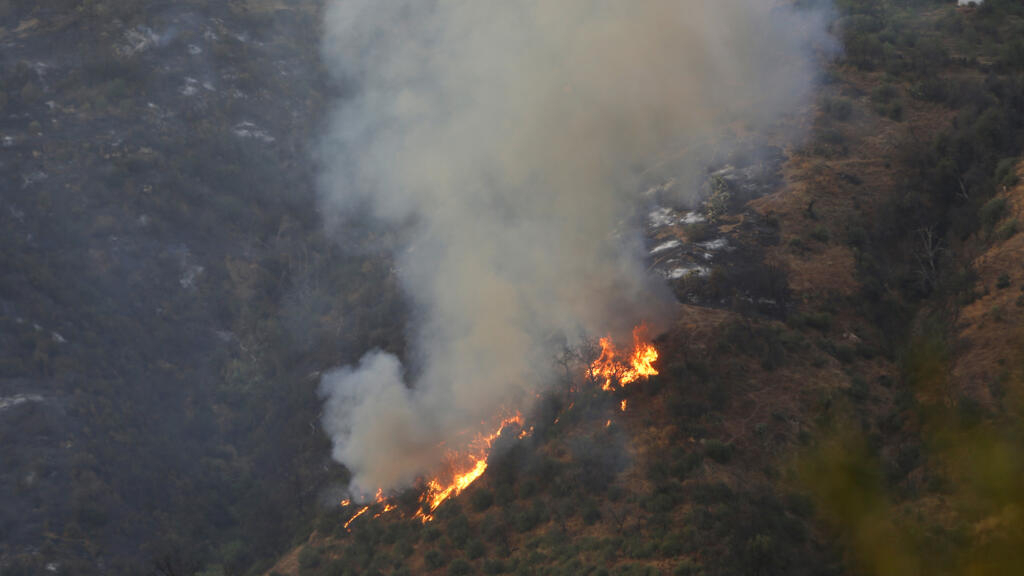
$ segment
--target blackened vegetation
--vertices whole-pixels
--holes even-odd
[[[0,574],[75,573],[241,574],[265,568],[308,524],[323,486],[346,477],[327,461],[328,443],[318,428],[317,371],[348,360],[368,345],[400,350],[399,315],[388,260],[377,255],[378,238],[348,223],[343,246],[325,237],[316,207],[310,150],[330,87],[322,84],[318,61],[316,6],[311,3],[241,3],[0,1],[0,346],[0,400],[25,394],[34,398],[0,410]]]
[[[738,311],[744,314],[780,318],[785,318],[789,290],[788,275],[783,265],[765,258],[763,246],[779,242],[776,230],[756,213],[748,212],[737,231],[741,235],[730,238],[746,237],[743,242],[716,253],[707,275],[690,274],[672,284],[673,289],[681,302],[716,308],[724,308]]]
[[[761,147],[735,153],[709,173],[704,185],[706,199],[701,212],[706,221],[685,226],[686,243],[678,249],[685,260],[703,268],[703,273],[690,272],[677,279],[669,278],[672,288],[681,302],[716,308],[732,309],[746,315],[785,318],[789,291],[788,275],[783,265],[766,258],[764,248],[779,244],[778,221],[745,208],[748,202],[777,190],[782,186],[781,169],[785,157],[778,147]],[[727,235],[721,231],[724,224],[730,224],[730,231]]]

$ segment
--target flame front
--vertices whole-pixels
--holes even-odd
[[[353,521],[368,511],[371,506],[368,505],[361,508],[344,524],[344,529],[348,530]]]
[[[449,458],[452,470],[461,470],[452,474],[451,480],[444,482],[438,477],[428,480],[426,484],[426,490],[421,500],[421,504],[430,510],[426,513],[422,508],[415,516],[425,523],[433,520],[433,513],[447,498],[460,494],[486,471],[488,458],[492,444],[502,433],[509,426],[514,424],[522,427],[523,421],[521,414],[517,413],[512,417],[504,419],[496,431],[488,435],[482,435],[477,437],[468,449],[468,454],[450,453]],[[529,433],[524,429],[517,435],[520,439]],[[458,466],[455,462],[461,462],[463,466]]]
[[[344,528],[348,531],[352,523],[358,518],[364,514],[375,504],[385,503],[385,506],[383,510],[374,515],[374,518],[378,518],[383,514],[396,508],[394,505],[385,502],[385,498],[382,489],[378,489],[375,496],[375,500],[373,504],[367,505],[362,507],[351,516],[344,524]],[[339,503],[343,507],[348,507],[352,503],[350,499],[344,499]]]
[[[594,380],[602,381],[602,390],[613,391],[617,385],[622,386],[659,374],[652,364],[659,358],[657,350],[647,338],[647,330],[643,324],[633,329],[633,349],[628,353],[616,348],[610,337],[604,337],[599,340],[601,351],[600,356],[589,366],[589,374]]]
[[[533,433],[533,427],[525,428],[521,414],[517,412],[514,416],[503,419],[492,434],[478,435],[465,450],[448,452],[446,474],[426,480],[424,492],[420,500],[420,510],[413,516],[425,523],[434,519],[433,512],[449,498],[458,495],[484,474],[487,468],[487,460],[493,444],[509,426],[515,425],[519,427],[516,437],[521,439]],[[602,381],[602,389],[608,391],[659,374],[653,365],[658,359],[658,352],[648,339],[646,327],[640,324],[633,331],[633,348],[629,351],[619,350],[608,336],[600,339],[601,355],[589,366],[588,376],[596,381]],[[395,504],[387,503],[382,491],[378,489],[374,503],[360,508],[343,524],[346,529],[358,518],[366,513],[376,504],[383,504],[383,508],[372,517],[376,518],[397,508]],[[625,412],[628,402],[624,399],[620,402],[620,409]],[[351,501],[347,499],[340,502],[343,507],[351,506]],[[611,426],[611,419],[604,426]]]

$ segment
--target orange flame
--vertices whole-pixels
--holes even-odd
[[[362,515],[367,512],[370,507],[369,505],[364,507],[359,510],[344,524],[344,529],[348,530],[353,521]]]
[[[514,416],[503,419],[493,433],[478,435],[464,451],[450,451],[447,456],[448,464],[446,474],[426,480],[424,493],[420,499],[421,509],[413,516],[425,523],[434,520],[433,512],[449,498],[460,494],[482,475],[487,470],[487,460],[494,442],[511,425],[516,425],[520,428],[516,435],[520,440],[533,433],[533,427],[525,428],[522,416],[517,412]],[[658,352],[648,339],[646,327],[640,324],[633,331],[633,349],[627,352],[617,349],[609,337],[600,338],[601,354],[589,367],[588,376],[596,381],[603,380],[602,390],[610,391],[643,378],[659,374],[652,364],[658,360]],[[346,531],[353,522],[376,504],[384,504],[384,508],[372,516],[376,518],[395,509],[396,505],[386,502],[382,490],[377,490],[375,503],[359,508],[344,525]],[[627,402],[624,398],[619,405],[622,411],[627,410]],[[343,507],[351,506],[351,500],[346,499],[341,501]],[[604,426],[609,427],[613,423],[609,419]]]
[[[603,380],[602,389],[608,391],[614,390],[617,384],[621,386],[659,374],[652,364],[659,358],[657,349],[649,341],[647,337],[647,329],[643,324],[633,329],[633,349],[628,353],[617,349],[609,337],[604,337],[599,340],[601,354],[590,366],[588,371],[591,378],[598,380]]]
[[[390,511],[395,509],[397,507],[393,504],[387,503],[383,509],[372,517],[377,518]]]
[[[351,524],[359,517],[366,513],[373,505],[372,503],[361,508],[346,521],[344,525],[344,529],[348,530]],[[374,504],[385,503],[385,498],[383,494],[383,489],[378,489],[375,495],[375,499]],[[395,506],[386,502],[383,510],[372,517],[377,518],[383,514],[395,508]],[[348,507],[351,503],[351,499],[343,499],[340,503],[342,507]]]
[[[496,431],[486,436],[482,435],[478,436],[470,446],[470,454],[462,455],[455,453],[449,454],[449,460],[453,462],[452,468],[455,469],[454,461],[459,460],[465,462],[458,472],[454,473],[450,481],[444,482],[439,476],[427,481],[425,493],[421,499],[421,503],[429,508],[429,512],[425,513],[421,508],[414,517],[421,519],[425,523],[433,520],[433,512],[449,497],[458,495],[482,475],[486,471],[488,458],[492,444],[508,426],[515,424],[521,427],[523,423],[522,415],[517,412],[515,416],[504,419]],[[527,434],[527,430],[521,430],[517,437],[522,438]]]

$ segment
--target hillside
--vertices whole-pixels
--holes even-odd
[[[667,268],[665,250],[679,250],[668,263],[703,255],[698,243],[725,238],[727,251],[707,255],[711,270],[670,280],[681,302],[672,329],[658,339],[661,374],[611,397],[592,388],[552,398],[531,422],[537,432],[492,457],[487,473],[425,525],[401,518],[416,507],[416,493],[401,498],[397,514],[378,505],[346,526],[357,508],[344,506],[322,515],[308,541],[281,560],[269,574],[848,574],[1011,574],[1018,565],[1021,453],[1015,422],[1020,384],[1018,323],[1020,271],[1016,167],[1021,149],[1021,61],[1016,58],[1022,11],[1012,2],[988,2],[981,8],[922,2],[843,2],[835,27],[846,51],[831,65],[815,106],[805,112],[811,135],[801,147],[787,150],[776,169],[763,155],[729,159],[716,174],[730,191],[729,211],[714,222],[687,223],[686,207],[657,214],[674,224],[652,226],[653,266]],[[754,146],[771,146],[770,133],[751,137]]]
[[[827,6],[840,50],[818,54],[824,71],[810,106],[768,128],[735,127],[735,149],[714,161],[690,204],[670,204],[672,177],[651,182],[645,226],[646,269],[663,277],[677,301],[656,344],[659,375],[608,392],[586,374],[596,346],[551,351],[566,380],[523,419],[524,434],[501,435],[481,477],[421,523],[423,483],[368,508],[342,503],[351,473],[332,459],[319,389],[322,374],[377,349],[400,356],[407,352],[409,307],[395,277],[400,230],[381,231],[359,215],[341,219],[323,210],[317,179],[334,161],[319,150],[332,106],[351,97],[351,87],[324,70],[322,1],[0,0],[0,512],[0,574],[317,575],[365,574],[606,574],[627,575],[1016,574],[1024,563],[1023,412],[1024,233],[1024,8],[1018,0],[992,0],[962,8],[950,0],[797,0],[796,6]]]
[[[361,249],[380,241],[352,226],[344,243],[327,238],[315,205],[313,143],[322,100],[338,89],[325,83],[318,65],[318,7],[310,3],[232,2],[62,2],[0,1],[0,348],[0,573],[142,574],[157,567],[188,574],[214,563],[236,574],[283,552],[317,507],[320,485],[341,473],[324,467],[326,440],[314,426],[319,408],[312,373],[370,341],[389,346],[389,319],[402,308],[387,297],[386,262]]]

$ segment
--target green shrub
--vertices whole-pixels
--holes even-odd
[[[995,180],[998,185],[1009,188],[1015,186],[1019,180],[1017,173],[1017,168],[1018,158],[1003,158],[997,165],[995,172]]]
[[[867,382],[862,375],[854,375],[851,379],[850,385],[848,392],[851,398],[857,401],[863,401],[869,398],[869,390]]]
[[[301,571],[311,570],[317,568],[322,562],[322,556],[317,549],[307,546],[301,550],[298,556],[298,563]]]
[[[887,104],[893,101],[897,98],[899,93],[898,88],[891,84],[885,84],[874,89],[871,94],[871,101],[875,104]]]
[[[479,489],[474,492],[470,498],[470,504],[473,510],[480,512],[484,511],[491,507],[494,501],[494,496],[492,492],[486,489]]]
[[[772,536],[765,534],[757,534],[747,542],[743,552],[743,561],[750,569],[749,573],[780,574],[784,573],[783,566],[785,552],[777,544]]]
[[[449,538],[456,547],[460,549],[465,546],[470,534],[470,527],[467,518],[460,514],[450,520],[447,524],[447,534]]]
[[[889,83],[872,90],[871,99],[874,110],[880,115],[899,121],[903,116],[903,106],[899,99],[899,89]]]
[[[427,527],[423,532],[423,540],[427,542],[435,542],[441,535],[441,531],[436,525]]]
[[[469,559],[476,559],[482,557],[486,552],[486,548],[482,541],[473,538],[466,546],[466,554]]]
[[[506,483],[501,483],[495,489],[494,496],[495,502],[504,507],[510,505],[516,498],[516,494],[512,486]]]
[[[450,565],[448,571],[449,576],[466,576],[472,573],[472,566],[465,560],[460,558],[453,561]]]
[[[949,84],[947,79],[937,76],[929,76],[913,86],[910,90],[911,97],[932,102],[944,102],[948,100],[950,95]]]
[[[707,441],[704,447],[704,452],[707,457],[719,463],[726,463],[731,459],[733,452],[733,446],[729,444],[716,439],[712,439]]]
[[[1005,198],[1001,197],[996,197],[986,202],[981,208],[979,212],[980,223],[986,234],[991,234],[996,225],[1005,217],[1007,210],[1007,203]]]
[[[840,130],[830,127],[822,127],[816,130],[812,142],[811,151],[815,155],[827,158],[841,157],[848,153],[848,145],[846,136]]]
[[[1013,41],[1006,44],[998,59],[998,63],[999,67],[1005,70],[1017,70],[1024,69],[1024,39],[1018,38]]]
[[[791,316],[791,322],[797,326],[804,326],[816,329],[823,332],[828,332],[832,327],[833,319],[830,313],[824,312],[810,312],[808,313],[798,314]]]
[[[831,353],[842,363],[847,364],[853,361],[856,355],[856,347],[852,345],[844,343],[836,344],[831,348]]]
[[[426,552],[424,556],[425,565],[431,570],[435,570],[444,566],[447,562],[448,558],[440,551],[436,549],[431,549]]]
[[[673,571],[673,576],[700,576],[703,572],[701,565],[693,560],[685,559],[677,564]]]
[[[862,249],[866,247],[868,243],[868,233],[862,226],[852,226],[847,229],[847,237],[846,241],[848,245],[854,248]]]
[[[1016,235],[1019,229],[1019,223],[1017,219],[1012,219],[1001,224],[996,230],[994,236],[997,241],[1005,241]]]
[[[616,576],[657,576],[659,573],[655,567],[643,564],[633,563],[617,566],[612,573]]]
[[[30,81],[23,86],[20,92],[20,98],[23,104],[28,105],[34,104],[41,98],[43,93],[40,88]]]
[[[902,121],[903,117],[903,106],[901,102],[897,101],[889,104],[882,111],[883,115],[895,121]]]
[[[662,541],[660,547],[660,553],[662,557],[667,558],[677,557],[685,552],[685,539],[681,533],[674,532],[667,535]]]
[[[997,289],[1003,289],[1008,288],[1011,284],[1011,279],[1007,273],[1003,273],[998,277],[996,285]]]
[[[843,98],[839,98],[825,97],[822,102],[822,108],[823,112],[833,119],[841,121],[846,121],[851,117],[853,108],[850,100]]]
[[[535,482],[531,479],[526,479],[521,483],[519,487],[518,494],[519,499],[524,500],[529,499],[535,494],[536,490],[536,486]]]
[[[846,30],[844,37],[844,53],[848,61],[858,68],[865,70],[873,69],[884,60],[885,54],[884,45],[874,34],[856,34]]]
[[[658,549],[657,542],[652,539],[646,537],[638,534],[634,534],[624,539],[622,548],[625,555],[632,559],[647,559],[653,557]]]
[[[682,447],[678,447],[673,450],[672,455],[671,463],[669,467],[669,471],[674,478],[681,481],[685,480],[688,475],[700,465],[703,459],[703,454],[696,452],[691,452]]]
[[[489,559],[484,561],[483,568],[484,573],[490,575],[496,575],[506,573],[507,569],[505,563],[497,559]]]
[[[925,75],[933,75],[941,68],[945,66],[949,63],[949,53],[942,41],[935,38],[927,37],[918,41],[910,52],[910,60],[914,69],[918,74]]]
[[[824,244],[827,244],[830,240],[830,234],[827,228],[823,226],[818,226],[811,232],[810,237],[814,240]]]

